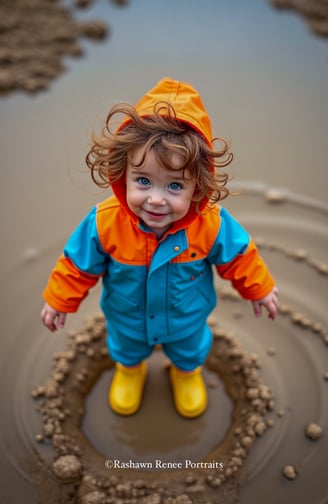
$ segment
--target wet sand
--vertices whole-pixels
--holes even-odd
[[[82,37],[98,40],[104,40],[108,34],[108,28],[103,22],[98,20],[83,22],[78,22],[73,16],[71,11],[58,2],[43,2],[39,0],[17,0],[13,2],[3,2],[0,6],[0,92],[5,93],[15,92],[23,90],[29,93],[34,93],[48,89],[53,80],[66,71],[65,58],[70,57],[81,57],[84,51],[80,41]],[[84,3],[86,7],[89,2],[80,3],[81,7]]]
[[[61,246],[50,239],[47,249],[25,248],[2,276],[8,299],[16,297],[18,311],[8,310],[12,317],[3,344],[1,367],[2,401],[7,406],[2,414],[0,439],[2,456],[1,465],[3,499],[28,502],[101,504],[121,502],[125,503],[164,504],[263,502],[270,504],[293,502],[323,504],[327,495],[327,484],[323,477],[328,446],[327,436],[328,414],[328,333],[326,308],[327,292],[327,205],[317,197],[300,196],[288,189],[276,189],[262,182],[236,182],[231,186],[241,195],[230,198],[225,204],[253,235],[277,280],[282,295],[278,319],[274,323],[264,318],[255,321],[249,304],[239,299],[226,283],[217,280],[219,303],[210,320],[215,338],[204,372],[209,392],[209,408],[202,417],[190,421],[179,417],[174,410],[167,373],[167,363],[160,349],[156,350],[150,360],[150,374],[141,411],[130,418],[121,418],[112,413],[107,404],[107,392],[113,365],[104,346],[104,325],[97,308],[99,288],[92,292],[81,313],[69,321],[67,329],[54,337],[37,330],[40,292]],[[125,462],[135,467],[115,467]],[[177,468],[166,469],[168,464],[177,464]],[[258,180],[264,180],[260,166]]]

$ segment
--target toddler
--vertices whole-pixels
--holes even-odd
[[[230,193],[227,187],[228,175],[221,170],[233,160],[225,139],[212,137],[210,120],[197,91],[190,84],[164,78],[139,101],[135,107],[125,103],[116,104],[109,113],[101,135],[95,137],[86,159],[93,180],[99,187],[111,187],[114,195],[95,206],[73,232],[52,272],[43,295],[45,302],[40,315],[44,324],[51,332],[64,326],[66,314],[76,311],[90,289],[102,278],[101,306],[106,320],[108,351],[116,365],[109,391],[109,403],[113,411],[122,415],[131,415],[140,408],[147,372],[146,360],[159,343],[171,362],[169,375],[176,409],[183,417],[197,417],[205,411],[207,404],[207,393],[201,370],[212,345],[212,334],[206,320],[216,304],[216,293],[213,280],[213,269],[223,278],[229,280],[242,297],[252,302],[256,316],[261,315],[261,306],[265,307],[271,319],[275,319],[278,302],[278,292],[274,281],[249,234],[218,202]],[[119,119],[119,127],[112,126]]]

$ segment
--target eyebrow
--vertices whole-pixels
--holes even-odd
[[[143,175],[146,177],[152,176],[151,175],[151,173],[147,172],[142,171],[144,170],[140,170],[137,168],[133,168],[133,173],[139,175]],[[181,176],[174,176],[174,170],[172,170],[172,179],[173,179],[177,181],[182,181],[189,180],[188,178],[184,178]]]

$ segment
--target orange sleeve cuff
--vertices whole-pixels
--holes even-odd
[[[99,276],[88,274],[77,269],[70,259],[62,255],[61,255],[56,264],[56,265],[51,274],[46,287],[43,293],[44,300],[53,308],[59,311],[67,313],[77,311],[82,300],[88,295],[89,289],[93,287],[97,283]]]
[[[269,294],[275,285],[275,282],[268,269],[264,261],[259,254],[258,250],[253,240],[251,240],[246,252],[237,256],[234,260],[229,263],[224,265],[216,266],[217,272],[223,279],[230,280],[233,286],[240,294],[245,299],[254,301],[264,297]]]

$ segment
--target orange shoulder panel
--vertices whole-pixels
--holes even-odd
[[[203,212],[193,221],[189,225],[186,229],[189,246],[188,249],[177,256],[172,262],[186,262],[198,260],[207,257],[214,243],[220,228],[220,223],[219,208],[216,204],[211,206],[207,206]]]
[[[98,235],[104,251],[110,254],[113,259],[125,264],[136,265],[145,265],[147,262],[147,245],[145,240],[137,225],[138,217],[133,218],[122,206],[114,196],[98,205],[97,210],[97,225]]]

